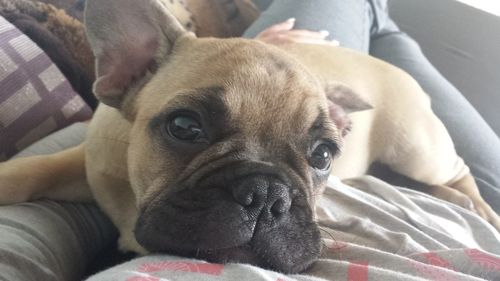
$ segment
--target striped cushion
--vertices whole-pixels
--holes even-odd
[[[26,36],[2,17],[0,17],[0,161],[7,159],[24,148],[43,137],[55,131],[78,121],[88,120],[91,116],[91,110],[80,97],[75,93],[66,79],[49,57],[33,42]]]

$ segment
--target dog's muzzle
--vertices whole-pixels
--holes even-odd
[[[153,200],[141,208],[135,231],[137,241],[150,252],[163,252],[204,259],[213,262],[232,262],[249,263],[288,273],[300,272],[307,268],[318,256],[321,248],[319,230],[313,219],[312,210],[303,189],[281,173],[270,172],[268,167],[245,169],[245,164],[241,164],[239,168],[231,167],[220,169],[199,181],[193,186],[185,186],[181,184],[172,189],[166,189]]]

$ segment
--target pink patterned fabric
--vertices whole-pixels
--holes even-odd
[[[193,272],[214,275],[220,275],[224,265],[207,263],[193,262],[180,262],[162,261],[164,262],[148,263],[143,264],[137,269],[141,272],[148,272],[146,273],[164,271],[166,270],[175,271]]]
[[[49,57],[33,42],[25,35],[2,17],[0,17],[0,161],[5,160],[32,143],[53,132],[77,121],[82,121],[90,119],[92,111],[79,96],[75,93],[66,79]]]

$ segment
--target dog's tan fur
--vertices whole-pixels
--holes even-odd
[[[334,161],[333,174],[343,178],[364,175],[372,162],[383,162],[396,171],[416,180],[433,186],[432,193],[452,202],[461,203],[469,197],[480,214],[500,230],[500,220],[481,197],[467,167],[456,153],[444,126],[431,111],[429,98],[409,75],[387,63],[347,49],[323,46],[291,44],[278,48],[255,41],[240,39],[198,39],[191,35],[174,30],[176,40],[164,46],[169,49],[168,62],[161,64],[156,72],[138,86],[131,87],[132,91],[139,90],[119,100],[122,93],[114,92],[103,98],[107,94],[103,85],[96,84],[96,91],[106,103],[116,106],[121,110],[103,104],[99,107],[89,127],[85,144],[68,152],[62,152],[52,156],[14,160],[0,165],[0,203],[12,203],[41,197],[76,200],[86,200],[89,196],[82,186],[79,195],[61,195],[59,188],[50,188],[54,177],[63,182],[73,182],[82,180],[82,160],[85,159],[86,176],[94,198],[121,232],[120,244],[123,249],[146,253],[136,241],[133,232],[138,215],[137,210],[164,189],[180,178],[190,175],[229,150],[235,150],[245,157],[267,161],[272,157],[274,162],[293,161],[299,171],[307,170],[307,158],[297,151],[301,144],[295,142],[296,137],[307,133],[319,111],[328,111],[328,94],[332,91],[353,91],[374,108],[351,114],[354,129],[343,139],[339,128],[331,124],[325,134],[343,144],[342,155]],[[204,96],[214,89],[224,89],[220,96],[229,120],[228,126],[236,128],[230,139],[211,146],[188,162],[160,146],[149,130],[150,121],[173,104],[193,107],[191,96]],[[29,164],[35,172],[30,181],[19,180]],[[312,206],[317,197],[310,193]],[[34,161],[48,164],[36,166]]]

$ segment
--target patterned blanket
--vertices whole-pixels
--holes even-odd
[[[82,99],[75,93],[66,79],[56,66],[42,50],[26,36],[2,17],[0,17],[0,161],[5,160],[32,143],[53,132],[75,122],[90,119],[92,112]]]
[[[319,280],[440,280],[500,280],[500,234],[486,222],[473,213],[459,207],[410,189],[395,187],[372,177],[363,177],[343,183],[332,177],[318,211],[321,225],[324,231],[324,250],[320,259],[304,274],[286,276],[278,273],[243,264],[230,264],[224,265],[207,263],[202,261],[162,255],[148,256],[136,259],[93,276],[89,280],[155,281],[166,280],[201,280],[205,281],[238,280],[306,281]]]

